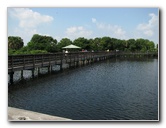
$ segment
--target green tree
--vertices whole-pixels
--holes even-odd
[[[72,42],[70,39],[66,38],[62,38],[58,44],[59,45],[62,47],[64,47],[73,43]]]
[[[112,42],[110,37],[103,37],[101,38],[101,42],[100,42],[102,47],[102,51],[104,51],[108,49],[111,50],[113,50],[113,42]]]
[[[150,41],[147,43],[148,47],[148,51],[151,51],[149,52],[154,51],[155,51],[155,45],[153,41]]]
[[[93,41],[91,41],[91,42],[90,46],[91,44],[91,49],[95,51],[101,51],[102,49],[101,42],[101,38],[100,38],[96,37],[98,38],[93,39]]]
[[[126,48],[130,51],[133,52],[136,50],[136,44],[135,46],[136,42],[135,39],[131,39],[127,40]]]
[[[35,34],[34,34],[27,46],[28,46],[28,49],[31,50],[45,50],[49,52],[56,52],[57,49],[56,48],[57,40],[52,38],[51,36],[46,36]]]
[[[24,43],[22,38],[17,36],[9,36],[8,39],[8,49],[17,50],[23,47]]]
[[[90,48],[91,46],[90,45],[90,41],[87,39],[83,37],[80,37],[76,39],[73,41],[73,44],[82,48],[82,49],[91,50]]]
[[[125,51],[126,47],[126,42],[128,41],[124,40],[121,40],[121,45],[119,50]]]
[[[155,49],[155,45],[153,41],[150,41],[146,39],[137,39],[136,42],[136,50],[138,51],[145,52],[150,51],[154,51]]]
[[[148,45],[149,40],[147,40],[140,38],[141,39],[137,39],[135,44],[136,46],[136,50],[139,51],[144,51],[144,52],[148,50],[147,43]]]

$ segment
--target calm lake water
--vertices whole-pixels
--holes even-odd
[[[39,78],[35,80],[29,81],[25,84],[21,84],[16,88],[10,87],[8,95],[8,105],[14,107],[30,110],[47,114],[63,117],[69,118],[75,120],[158,120],[158,59],[149,59],[145,59],[133,60],[125,60],[113,59],[102,62],[97,63],[79,68],[64,71],[64,72],[45,77]]]

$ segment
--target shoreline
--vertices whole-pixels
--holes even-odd
[[[8,121],[69,121],[72,119],[69,119],[61,117],[48,115],[49,114],[44,114],[40,113],[27,110],[15,108],[13,107],[8,107]]]

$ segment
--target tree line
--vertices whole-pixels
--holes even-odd
[[[102,38],[97,37],[93,39],[87,39],[83,37],[80,37],[71,42],[71,40],[67,38],[63,38],[58,42],[57,40],[50,36],[45,36],[37,34],[34,34],[31,39],[28,43],[27,46],[24,46],[23,38],[22,40],[21,37],[13,36],[9,36],[8,39],[8,54],[28,54],[47,53],[51,53],[62,52],[62,47],[64,47],[68,45],[73,44],[78,46],[85,50],[90,51],[107,51],[105,50],[113,51],[117,50],[121,51],[130,52],[157,52],[158,50],[158,43],[156,46],[155,43],[152,41],[147,40],[149,39],[141,39],[143,38],[137,39],[132,39],[124,40],[108,37],[100,37]]]

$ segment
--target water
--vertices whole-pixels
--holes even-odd
[[[8,95],[8,105],[14,107],[30,110],[47,114],[59,116],[69,118],[75,120],[158,120],[158,59],[132,60],[122,60],[116,59],[114,60],[108,60],[101,63],[97,63],[79,68],[64,72],[57,75],[48,76],[41,79],[30,81],[24,85],[18,85],[21,87],[15,88],[10,88]]]

